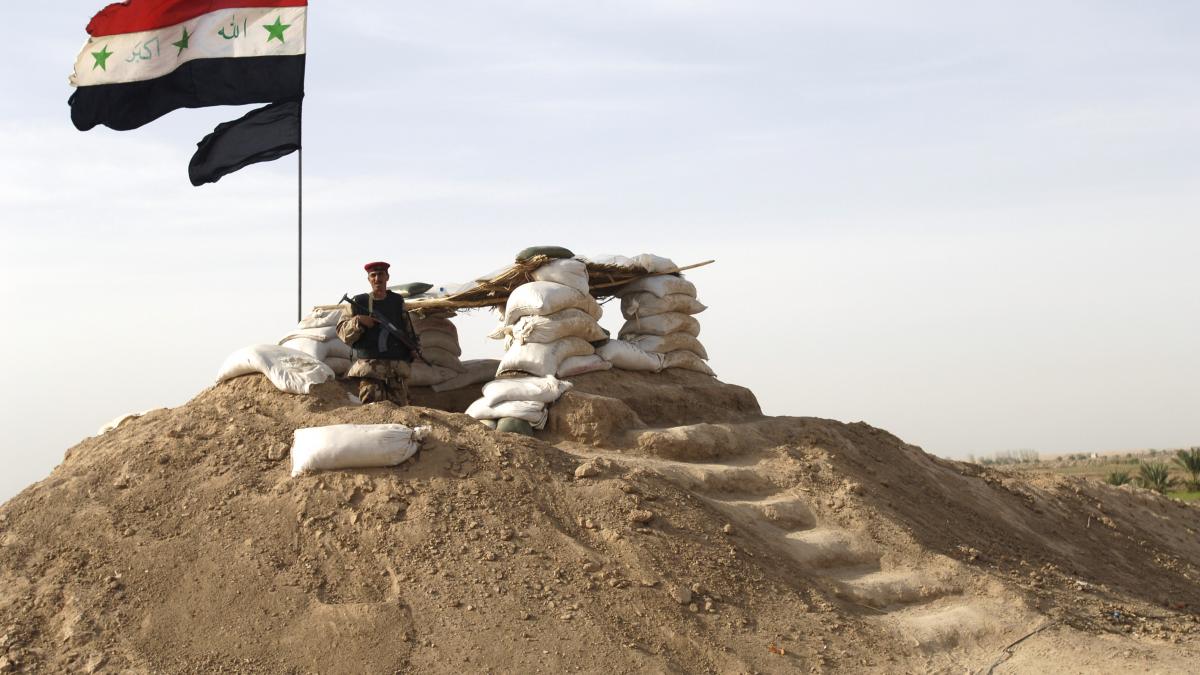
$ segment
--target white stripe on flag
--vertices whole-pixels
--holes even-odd
[[[86,86],[150,80],[169,74],[184,63],[197,59],[300,55],[305,53],[306,7],[285,7],[281,8],[240,8],[215,11],[174,26],[142,32],[90,38],[78,57],[69,83],[73,86]],[[275,33],[284,36],[281,43],[266,27],[278,24],[289,26],[281,31],[275,27]]]

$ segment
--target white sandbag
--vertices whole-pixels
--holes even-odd
[[[634,371],[658,372],[663,366],[663,355],[645,351],[636,345],[622,340],[610,340],[596,349],[596,353],[619,369]]]
[[[691,315],[700,313],[708,308],[695,298],[684,294],[671,294],[660,298],[652,293],[644,292],[638,292],[621,297],[621,308],[623,316],[627,319],[650,316],[672,312],[676,312]]]
[[[439,332],[446,333],[453,336],[457,339],[458,335],[457,329],[454,323],[449,318],[436,317],[416,318],[414,317],[412,322],[414,330],[419,336],[423,336],[428,332],[434,331]]]
[[[432,348],[440,349],[450,353],[456,357],[461,356],[462,350],[457,336],[439,331],[430,331],[419,335],[419,339],[422,351]]]
[[[500,362],[494,359],[476,359],[463,361],[461,365],[466,371],[446,381],[436,384],[432,387],[435,392],[449,391],[493,380]]]
[[[628,320],[619,331],[619,337],[625,340],[627,335],[665,335],[675,333],[684,333],[694,336],[698,336],[700,332],[700,325],[697,319],[689,315],[677,312],[668,312],[661,314],[635,317]]]
[[[308,316],[307,316],[298,323],[297,327],[301,329],[316,328],[335,326],[348,313],[343,306],[332,309],[313,309]]]
[[[320,427],[302,428],[295,431],[291,451],[293,477],[312,471],[357,468],[384,467],[397,465],[414,455],[431,428],[424,426],[413,428],[398,424],[374,424],[362,425],[344,424]]]
[[[352,358],[352,349],[337,336],[335,325],[322,327],[296,330],[283,337],[278,344],[310,353],[322,360],[330,356],[342,358]],[[324,347],[318,350],[304,343],[305,340],[322,343]],[[294,342],[298,344],[288,344]]]
[[[580,356],[594,353],[594,348],[587,341],[574,337],[568,337],[547,344],[535,343],[514,346],[505,353],[498,369],[498,374],[513,372],[522,372],[537,376],[554,375],[563,361],[572,356]]]
[[[306,338],[321,341],[326,341],[332,339],[337,339],[336,329],[336,325],[328,326],[296,329],[286,335],[280,340],[279,345],[285,341],[297,338]]]
[[[631,260],[634,266],[640,267],[654,274],[667,274],[676,272],[680,269],[672,260],[651,254],[647,253],[643,253],[632,258]]]
[[[324,362],[329,358],[329,347],[326,342],[304,337],[295,337],[279,342],[285,347],[299,351],[309,355],[318,360]]]
[[[600,254],[593,256],[581,256],[581,259],[592,264],[624,268],[630,268],[634,267],[634,263],[633,259],[623,255],[605,254]]]
[[[590,292],[589,276],[586,264],[578,260],[572,259],[557,259],[543,265],[532,272],[530,276],[536,281],[547,281],[562,284],[586,294]]]
[[[688,350],[703,359],[708,359],[708,355],[702,344],[693,336],[683,333],[674,333],[664,336],[646,335],[630,336],[625,339],[646,351],[664,354],[681,350]]]
[[[485,405],[492,406],[505,402],[519,400],[552,403],[573,387],[572,383],[561,380],[552,375],[543,377],[518,377],[493,380],[483,387],[481,400]]]
[[[697,293],[694,284],[681,276],[671,275],[656,275],[637,279],[621,287],[617,294],[622,297],[637,292],[648,292],[660,298],[672,294],[681,294],[696,297]]]
[[[458,371],[441,366],[431,365],[415,360],[411,365],[411,372],[406,384],[410,386],[434,386],[451,380],[461,375]]]
[[[438,347],[431,346],[427,348],[423,346],[421,351],[427,361],[433,365],[451,369],[458,373],[464,372],[461,362],[457,354]]]
[[[328,355],[327,360],[330,358],[353,359],[353,349],[339,338],[334,338],[325,342],[328,349]]]
[[[333,371],[322,362],[305,353],[289,348],[273,345],[253,345],[236,351],[226,358],[219,369],[216,381],[221,382],[239,376],[254,373],[263,373],[281,391],[297,394],[308,394],[312,386],[324,382],[335,377]]]
[[[546,404],[538,401],[506,401],[491,405],[484,398],[480,398],[471,404],[466,411],[466,414],[476,419],[498,419],[506,417],[513,417],[534,424],[541,420],[545,411]]]
[[[584,374],[590,372],[606,371],[614,368],[613,364],[597,354],[570,357],[564,360],[557,372],[557,377],[569,377]]]
[[[664,369],[671,368],[679,368],[691,370],[703,373],[712,376],[716,376],[713,370],[698,356],[691,351],[683,350],[668,353],[664,355]]]
[[[344,377],[352,364],[351,358],[337,357],[331,355],[324,360],[324,363],[331,368],[337,377]]]
[[[138,418],[155,409],[145,410],[145,411],[129,413],[120,416],[112,420],[100,428],[94,436],[100,436],[116,429],[126,422],[133,419]]]
[[[594,298],[573,288],[558,283],[546,281],[535,281],[518,286],[510,295],[506,304],[504,321],[506,325],[513,324],[523,316],[532,315],[547,316],[569,308],[579,308],[598,320],[602,315],[602,311]]]
[[[530,315],[522,317],[513,324],[502,326],[488,336],[496,339],[505,338],[505,348],[528,343],[548,343],[568,337],[578,337],[589,342],[601,340],[607,337],[594,318],[580,309],[571,308],[546,316]]]

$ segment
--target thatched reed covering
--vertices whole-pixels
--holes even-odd
[[[454,294],[441,298],[415,298],[407,300],[406,304],[409,309],[422,312],[451,311],[474,308],[503,306],[514,289],[521,285],[532,281],[532,272],[553,259],[543,255],[538,255],[524,261],[516,262],[491,279],[479,279],[471,286]],[[614,296],[624,286],[638,279],[655,274],[639,266],[628,267],[587,262],[591,294],[598,299]],[[710,264],[715,261],[711,260],[679,268],[683,271]]]

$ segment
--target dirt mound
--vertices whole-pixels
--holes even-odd
[[[352,404],[345,389],[332,382],[303,397],[278,393],[260,376],[241,377],[206,391],[181,408],[155,411],[72,448],[51,476],[0,507],[0,671],[173,672],[826,672],[1022,669],[1096,671],[1133,667],[1186,673],[1194,667],[1200,599],[1200,510],[1139,491],[1063,479],[1027,479],[936,459],[876,428],[817,419],[763,417],[750,391],[689,372],[658,375],[593,373],[554,407],[550,427],[540,439],[493,432],[464,415],[427,408]],[[301,426],[381,422],[430,425],[433,435],[415,460],[397,468],[327,473],[292,480],[286,455],[293,430]],[[436,402],[454,410],[461,393]]]

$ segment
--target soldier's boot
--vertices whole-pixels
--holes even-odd
[[[366,404],[388,400],[388,394],[386,385],[383,381],[371,378],[360,378],[359,383],[359,397],[362,404]]]

